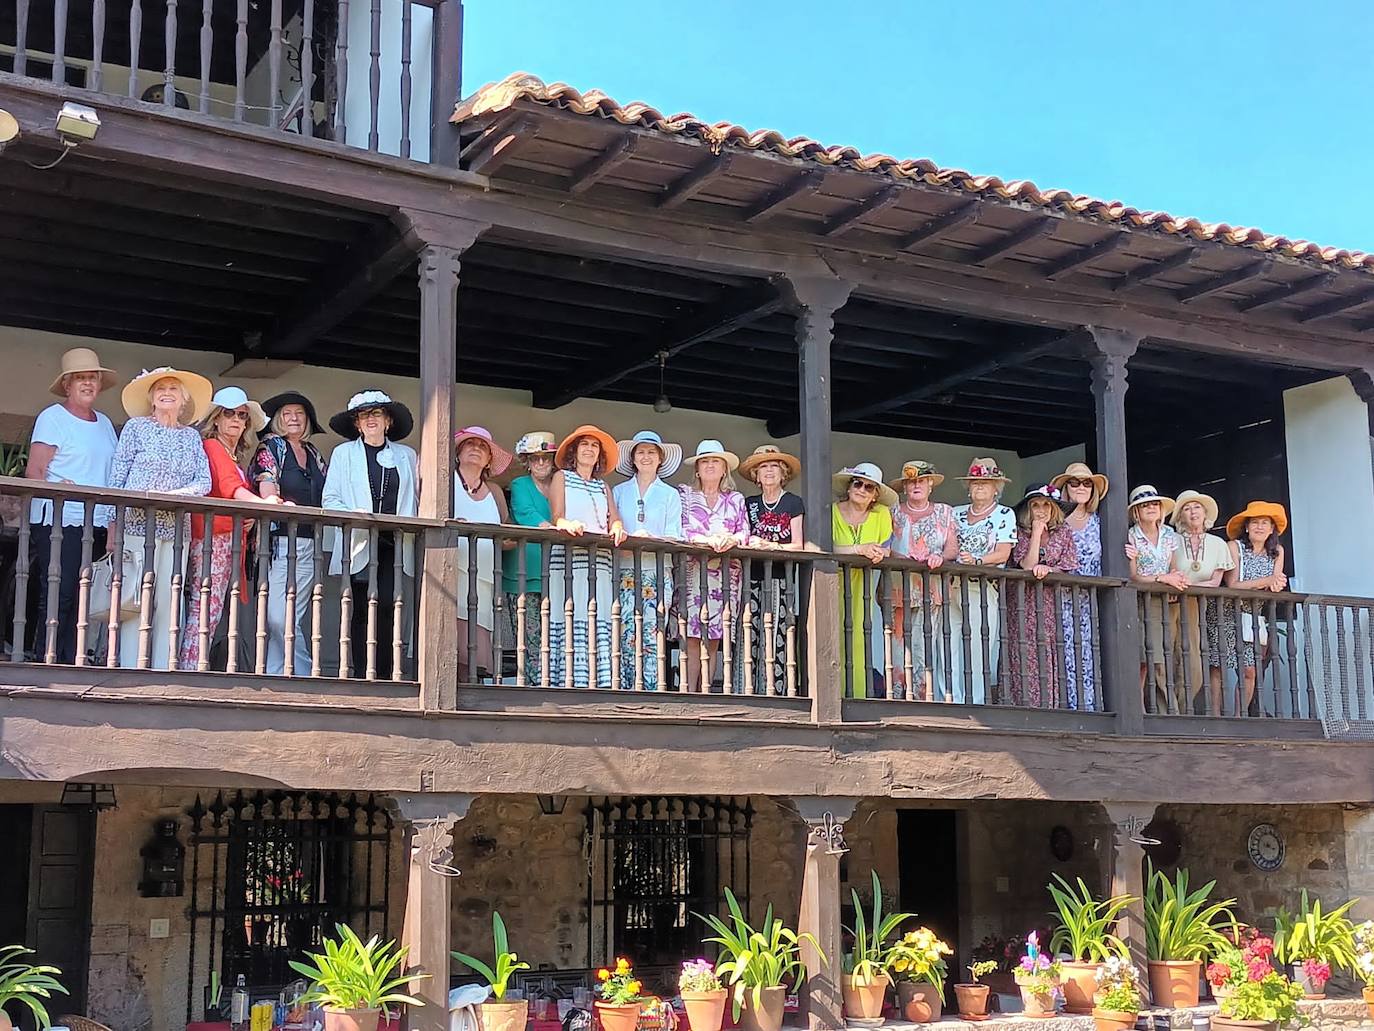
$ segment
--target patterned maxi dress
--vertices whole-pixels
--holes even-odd
[[[1218,628],[1220,630],[1222,658],[1228,668],[1234,670],[1237,666],[1237,624],[1240,619],[1250,620],[1255,610],[1246,602],[1241,602],[1239,608],[1231,604],[1221,606],[1221,614],[1217,624],[1207,625],[1209,649],[1212,655],[1216,653]],[[1275,559],[1263,551],[1256,554],[1246,541],[1242,543],[1237,581],[1246,581],[1264,578],[1273,575],[1275,568]],[[1243,667],[1248,669],[1257,666],[1256,643],[1241,641]],[[1266,635],[1262,622],[1257,629],[1261,640]],[[1264,619],[1264,604],[1258,606],[1260,618]]]
[[[1011,704],[1040,708],[1043,700],[1052,708],[1057,707],[1059,698],[1056,636],[1061,633],[1059,608],[1054,587],[1042,583],[1021,581],[1006,584],[1010,684]],[[1071,572],[1077,565],[1074,536],[1067,526],[1062,524],[1044,534],[1036,562],[1048,566],[1055,572]],[[1029,554],[1031,532],[1019,527],[1017,540],[1012,553],[1012,564],[1019,565]]]
[[[724,634],[724,613],[727,585],[732,621],[739,619],[742,590],[742,563],[715,556],[706,560],[706,595],[702,593],[702,561],[695,556],[686,559],[681,595],[685,598],[687,633],[688,638],[721,640]],[[704,492],[683,486],[679,488],[683,500],[682,513],[684,535],[688,541],[698,541],[707,536],[725,533],[735,536],[739,545],[747,542],[749,531],[743,494],[733,491],[721,492],[714,508],[708,507]],[[703,607],[706,618],[703,624]]]
[[[1065,649],[1067,672],[1066,696],[1068,709],[1079,710],[1078,682],[1081,675],[1082,685],[1081,711],[1094,711],[1096,702],[1095,673],[1092,650],[1093,632],[1090,600],[1086,593],[1080,594],[1078,619],[1075,623],[1072,592],[1066,590],[1061,600],[1061,623]],[[1081,530],[1070,529],[1074,541],[1077,567],[1070,571],[1078,576],[1102,576],[1102,547],[1100,518],[1097,513],[1091,513]]]
[[[589,644],[595,638],[595,687],[611,688],[611,633],[614,590],[611,567],[611,550],[603,545],[597,548],[595,564],[591,563],[589,546],[571,543],[554,545],[550,552],[548,594],[550,602],[549,661],[548,686],[561,687],[566,683],[568,641],[565,620],[566,601],[569,595],[565,578],[570,563],[572,574],[572,683],[575,688],[591,686],[591,660]],[[603,480],[585,480],[571,470],[565,470],[565,519],[580,521],[590,535],[609,533],[609,489]],[[591,632],[591,602],[595,599],[595,633]]]

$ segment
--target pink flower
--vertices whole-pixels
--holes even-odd
[[[1309,958],[1303,961],[1303,971],[1307,978],[1315,984],[1323,984],[1330,979],[1331,971],[1329,963]]]
[[[1265,959],[1259,958],[1255,958],[1250,961],[1248,965],[1247,973],[1249,981],[1261,981],[1270,974],[1273,973],[1273,968]]]
[[[1206,978],[1214,987],[1219,987],[1225,984],[1232,976],[1232,970],[1228,964],[1220,962],[1216,962],[1209,965],[1206,970]]]
[[[1257,936],[1250,941],[1245,950],[1256,958],[1267,959],[1274,953],[1274,944],[1271,938]]]

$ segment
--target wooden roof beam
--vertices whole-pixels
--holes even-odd
[[[1081,268],[1114,251],[1127,241],[1129,235],[1125,232],[1113,230],[1110,235],[1087,247],[1073,252],[1048,264],[1042,271],[1045,278],[1050,281],[1069,271]]]
[[[516,153],[520,147],[539,135],[539,127],[534,118],[527,114],[516,114],[498,123],[463,149],[460,154],[460,166],[473,174],[492,175]]]
[[[825,169],[813,168],[804,170],[785,183],[772,190],[764,197],[744,211],[742,219],[745,223],[755,223],[774,213],[780,208],[800,196],[815,192],[820,186],[825,176]]]
[[[828,237],[838,235],[859,224],[871,215],[894,205],[900,200],[903,194],[903,188],[896,184],[887,186],[842,214],[834,216],[824,224],[820,231],[820,235]]]
[[[929,220],[900,239],[896,245],[899,250],[906,251],[922,243],[931,241],[946,233],[977,221],[979,213],[979,202],[975,199],[969,199],[946,212]]]
[[[1295,317],[1296,322],[1303,323],[1324,318],[1374,302],[1374,288],[1367,288],[1360,291],[1324,302],[1299,312]]]
[[[627,134],[621,136],[599,154],[584,164],[573,176],[568,186],[569,192],[575,195],[584,193],[633,156],[639,139],[637,135]]]
[[[1186,304],[1241,283],[1263,276],[1267,271],[1268,263],[1262,258],[1193,285],[1177,290],[1173,296],[1181,303]]]
[[[734,154],[719,154],[711,153],[707,158],[672,184],[658,200],[656,206],[661,209],[674,209],[693,197],[713,179],[728,172],[734,160]]]
[[[632,373],[655,363],[659,352],[666,352],[670,357],[699,343],[718,338],[782,309],[785,303],[773,279],[759,284],[729,292],[718,302],[674,321],[662,329],[648,333],[641,341],[625,345],[610,371],[600,372],[543,390],[536,390],[533,397],[535,408],[552,409],[604,389]],[[600,371],[606,367],[599,360],[594,367]]]
[[[1334,283],[1337,277],[1334,272],[1326,272],[1278,286],[1272,289],[1241,301],[1234,306],[1238,312],[1247,312],[1287,300],[1304,293],[1327,287]]]
[[[1187,264],[1194,258],[1196,251],[1194,247],[1187,247],[1168,257],[1145,264],[1122,275],[1110,287],[1115,292],[1124,292],[1135,288],[1154,278]]]
[[[1004,256],[1021,245],[1048,233],[1052,234],[1059,221],[1051,216],[1043,215],[1035,218],[1019,229],[976,250],[964,260],[968,264],[985,265]]]

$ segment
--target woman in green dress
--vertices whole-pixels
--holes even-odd
[[[835,554],[861,555],[875,566],[889,556],[893,531],[892,508],[898,501],[895,491],[884,483],[882,470],[873,463],[864,462],[841,470],[831,480],[838,499],[832,506],[832,528]],[[866,611],[873,614],[876,610],[879,572],[875,569],[850,566],[847,573],[848,591],[841,584],[840,605],[841,659],[845,697],[868,698],[869,671],[873,668],[871,640],[864,627]],[[881,623],[875,615],[871,623],[881,638]]]

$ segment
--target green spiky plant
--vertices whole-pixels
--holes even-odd
[[[1354,925],[1346,915],[1356,899],[1324,913],[1320,899],[1310,899],[1305,888],[1301,892],[1300,914],[1295,918],[1284,909],[1276,914],[1275,955],[1281,964],[1297,964],[1310,959],[1353,971],[1355,966],[1355,954]]]
[[[1235,918],[1230,908],[1237,901],[1233,898],[1218,902],[1208,902],[1216,881],[1211,881],[1194,891],[1190,891],[1188,870],[1179,868],[1173,882],[1161,871],[1155,870],[1152,863],[1147,863],[1147,884],[1145,904],[1147,959],[1153,961],[1202,961],[1217,947],[1227,942],[1220,928],[1234,925]]]
[[[398,990],[412,980],[427,978],[428,974],[393,976],[402,965],[408,951],[406,947],[398,947],[393,939],[382,943],[379,935],[374,935],[365,942],[347,924],[336,924],[337,939],[324,939],[324,953],[304,953],[312,963],[290,960],[290,967],[310,980],[311,986],[301,1000],[307,1003],[318,1002],[329,1009],[384,1009],[395,1003],[421,1007],[424,1002]]]
[[[807,944],[814,948],[822,963],[829,963],[815,937],[806,932],[799,934],[774,917],[771,902],[767,908],[763,923],[756,929],[748,923],[732,891],[727,886],[725,894],[730,916],[728,922],[714,915],[695,914],[714,934],[704,940],[720,946],[716,969],[717,976],[730,987],[734,1017],[738,1021],[746,996],[750,997],[756,1010],[762,1009],[762,989],[787,985],[790,979],[793,992],[798,990],[807,973],[800,957],[800,945]]]
[[[856,890],[850,889],[855,913],[855,927],[847,929],[855,939],[852,950],[843,957],[844,972],[853,976],[856,985],[870,985],[878,976],[887,973],[887,943],[901,924],[916,915],[908,913],[883,914],[881,879],[875,871],[871,871],[873,897],[871,919],[866,921],[864,910]]]
[[[529,963],[518,960],[518,955],[510,951],[506,928],[499,912],[493,912],[494,967],[489,966],[476,958],[457,951],[451,953],[452,957],[470,968],[488,981],[492,995],[498,1001],[504,999],[510,977],[517,971],[530,969]]]
[[[1061,875],[1055,874],[1047,887],[1057,910],[1049,915],[1058,917],[1059,924],[1052,935],[1049,945],[1051,953],[1068,952],[1074,962],[1102,963],[1112,956],[1126,957],[1130,954],[1124,943],[1112,931],[1122,911],[1138,899],[1132,896],[1122,895],[1099,901],[1095,899],[1081,877],[1076,879],[1076,885],[1070,885]]]
[[[0,947],[0,1008],[12,1000],[20,1003],[32,1013],[39,1031],[46,1031],[52,1022],[43,1001],[51,998],[54,993],[69,994],[67,989],[55,978],[62,973],[58,967],[28,963],[20,957],[34,954],[34,950],[18,944]]]

